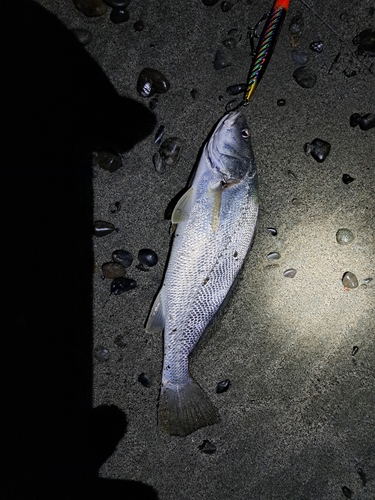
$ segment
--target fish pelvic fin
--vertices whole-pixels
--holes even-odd
[[[217,410],[205,393],[190,377],[185,385],[162,385],[159,402],[158,411],[158,424],[161,429],[169,434],[184,437],[199,429],[219,422],[220,418]]]

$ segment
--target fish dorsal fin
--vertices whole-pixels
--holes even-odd
[[[186,221],[190,213],[192,204],[193,194],[194,189],[193,186],[179,199],[173,211],[171,219],[172,224],[177,224],[180,222]]]
[[[213,203],[212,216],[211,225],[214,232],[216,233],[218,229],[220,220],[220,214],[223,188],[222,183],[219,183],[215,186],[210,188],[210,193],[213,199]]]
[[[164,330],[165,322],[163,307],[161,296],[161,290],[157,296],[154,302],[150,313],[147,321],[145,329],[147,333],[159,332]]]

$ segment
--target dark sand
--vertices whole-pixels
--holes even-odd
[[[374,58],[356,55],[352,38],[366,28],[375,28],[373,2],[309,0],[314,8],[336,34],[299,1],[292,1],[276,50],[261,83],[245,113],[248,117],[259,176],[260,209],[256,239],[240,280],[219,322],[191,359],[191,373],[220,411],[221,422],[180,439],[159,433],[157,425],[157,405],[163,354],[163,335],[146,335],[143,326],[163,275],[170,242],[165,210],[172,198],[185,187],[201,146],[230,99],[225,87],[246,81],[250,60],[247,27],[256,24],[272,2],[239,2],[226,14],[217,5],[207,9],[200,0],[131,1],[129,23],[114,25],[108,15],[87,19],[69,0],[38,1],[59,20],[40,22],[40,9],[17,17],[10,5],[7,20],[18,19],[8,31],[8,47],[16,62],[11,66],[9,91],[19,115],[8,136],[7,160],[15,169],[3,178],[7,238],[4,266],[9,299],[6,308],[8,322],[3,335],[11,339],[9,370],[12,374],[8,402],[11,409],[9,476],[15,486],[33,487],[50,498],[128,498],[129,480],[151,485],[160,500],[273,499],[344,499],[343,485],[351,489],[353,499],[374,499],[374,387],[375,279],[366,286],[363,279],[375,276],[374,241],[375,131],[349,127],[350,114],[375,112]],[[148,101],[136,93],[136,81],[143,67],[157,68],[168,77],[172,88],[160,97],[155,113],[157,124],[165,125],[165,137],[177,136],[184,141],[179,163],[161,175],[153,169],[153,118],[147,111]],[[102,280],[100,271],[93,274],[93,303],[91,299],[91,260],[101,266],[118,247],[135,254],[144,246],[156,250],[160,263],[146,274],[132,266],[127,274],[139,283],[135,291],[110,297],[108,280]],[[303,14],[304,26],[298,49],[308,55],[307,66],[317,74],[317,85],[311,89],[300,88],[291,76],[295,68],[288,26],[297,10]],[[93,166],[93,213],[90,208],[90,170],[83,167],[90,150],[110,142],[124,149],[124,167],[112,174]],[[94,40],[84,49],[93,60],[81,71],[75,53],[79,47],[62,27],[90,29]],[[332,143],[330,155],[320,164],[302,151],[305,143],[317,137]],[[40,84],[34,83],[28,96],[28,83],[34,79],[33,57],[41,57],[38,36],[50,53],[35,69],[43,86],[36,104],[27,112],[19,96],[27,103],[33,102]],[[94,238],[91,256],[91,222],[99,218],[113,222],[120,230],[102,238]],[[336,244],[335,232],[345,226],[355,234],[355,241],[346,247]],[[233,27],[243,36],[234,51],[226,50],[221,43]],[[347,293],[340,280],[346,270],[355,273],[361,286]],[[216,72],[211,62],[220,47],[231,66]],[[110,360],[100,364],[91,354],[98,345],[110,350]],[[207,456],[197,448],[206,438],[216,445],[216,453]],[[125,96],[147,106],[143,111],[121,104],[118,96]],[[230,378],[231,389],[222,395],[214,392],[218,381]],[[322,39],[325,48],[321,54],[310,51],[309,43]],[[153,382],[150,388],[143,387],[136,378],[145,371]],[[282,272],[290,267],[298,270],[294,279],[284,278]],[[265,256],[272,251],[280,252],[281,259],[272,263]],[[145,31],[135,32],[133,22],[143,19]],[[356,179],[347,186],[340,180],[345,172]],[[121,201],[120,213],[111,214],[111,204]],[[59,95],[75,105],[65,111]],[[50,83],[45,81],[55,63],[58,68]],[[27,171],[15,174],[26,161],[33,167]],[[139,493],[135,498],[157,498],[150,492]],[[270,226],[279,230],[276,238],[265,229]],[[29,134],[41,144],[33,150]],[[359,467],[366,473],[366,484],[360,479]],[[275,104],[280,98],[287,100],[283,108]],[[114,342],[122,334],[125,347]],[[345,77],[344,70],[357,72],[355,76]],[[193,88],[199,92],[194,100],[189,93]],[[58,38],[58,56],[52,61]],[[25,57],[30,66],[23,72]]]

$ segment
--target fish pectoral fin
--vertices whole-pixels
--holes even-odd
[[[193,191],[194,189],[193,186],[179,199],[173,211],[171,219],[172,224],[177,224],[186,220],[187,220],[191,210],[193,198]]]
[[[165,322],[163,306],[161,298],[161,290],[157,296],[154,302],[147,321],[145,329],[147,333],[159,332],[164,330]]]
[[[219,183],[213,187],[210,188],[210,193],[213,199],[213,205],[211,225],[214,232],[216,233],[218,229],[220,220],[220,214],[223,188],[222,183]]]

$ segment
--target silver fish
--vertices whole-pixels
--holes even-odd
[[[241,268],[252,241],[257,221],[258,207],[257,174],[246,117],[240,112],[234,111],[225,115],[219,122],[203,151],[190,188],[177,203],[172,215],[172,223],[177,224],[170,256],[163,283],[150,312],[146,326],[146,332],[164,331],[164,360],[158,412],[158,425],[171,435],[185,436],[198,429],[217,422],[219,418],[217,410],[204,392],[190,376],[188,368],[188,357],[219,309]]]

